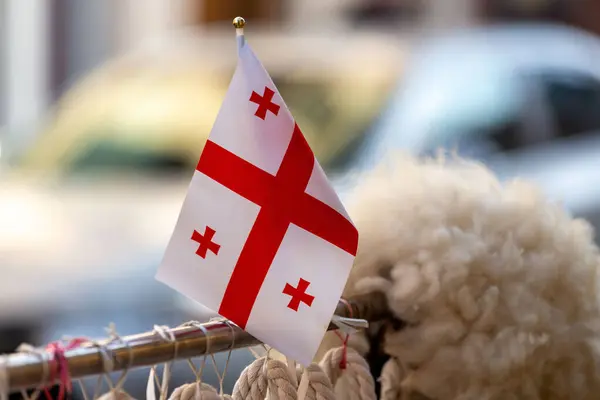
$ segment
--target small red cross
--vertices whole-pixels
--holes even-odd
[[[278,115],[279,110],[280,106],[276,104],[271,101],[273,97],[275,92],[269,88],[265,86],[264,93],[261,97],[257,92],[253,91],[249,100],[259,105],[254,115],[264,120],[265,120],[267,111],[271,111],[274,115]]]
[[[301,278],[300,279],[297,287],[295,288],[287,282],[284,288],[283,293],[292,297],[287,307],[297,312],[301,302],[307,304],[310,308],[314,299],[314,296],[307,294],[306,290],[311,283]]]
[[[197,255],[205,259],[207,254],[208,249],[216,255],[217,255],[221,246],[213,241],[212,240],[216,231],[208,226],[206,226],[204,234],[200,234],[198,231],[194,230],[191,239],[199,243],[199,246],[196,252]]]

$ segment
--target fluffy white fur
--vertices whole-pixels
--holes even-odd
[[[406,372],[402,384],[404,394],[418,393],[434,400],[538,399],[597,399],[600,395],[599,354],[594,342],[600,338],[598,291],[598,250],[593,241],[593,231],[586,221],[571,218],[560,206],[549,202],[533,185],[516,180],[502,185],[489,170],[478,164],[458,159],[417,160],[408,156],[402,156],[364,177],[348,204],[349,211],[360,232],[359,252],[344,295],[350,296],[364,290],[382,290],[387,294],[390,308],[396,316],[410,324],[402,329],[388,331],[385,336],[385,352],[399,360]],[[332,336],[326,336],[321,351],[340,343]],[[364,349],[364,341],[359,341],[358,349]]]

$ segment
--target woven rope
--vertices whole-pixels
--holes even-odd
[[[110,323],[106,330],[111,340],[106,344],[101,344],[95,341],[91,341],[99,351],[102,359],[104,373],[98,377],[92,399],[111,400],[125,400],[134,399],[127,392],[122,389],[127,377],[132,359],[132,353],[129,344],[123,340],[117,332],[114,323]],[[117,341],[126,345],[129,353],[128,366],[122,371],[115,385],[110,375],[114,368],[113,353],[108,349],[107,345]],[[105,379],[110,391],[99,397],[98,396],[99,392],[102,388],[103,381]],[[85,387],[83,386],[81,381],[79,381],[82,394],[85,400],[89,399],[86,393]]]
[[[264,400],[267,398],[270,400],[297,400],[297,386],[290,375],[286,364],[280,361],[264,357],[256,360],[243,370],[234,387],[233,394],[233,400]]]
[[[340,399],[376,400],[375,383],[370,371],[367,361],[357,352],[351,348],[347,348],[346,368],[342,369],[340,366],[344,353],[343,346],[329,350],[319,364],[334,386],[336,397]]]
[[[20,393],[23,399],[28,400],[35,400],[41,395],[42,389],[46,383],[50,374],[49,360],[48,359],[47,354],[44,350],[36,348],[26,343],[22,343],[17,349],[17,352],[22,353],[33,355],[39,358],[41,362],[42,366],[42,379],[38,386],[32,394],[28,395],[25,390],[21,390]]]
[[[304,400],[335,400],[336,398],[333,386],[329,378],[319,365],[313,363],[306,368],[298,367],[296,371],[298,381],[301,381],[302,375],[306,370],[308,376],[308,386]]]
[[[286,364],[278,360],[268,360],[266,366],[268,389],[268,400],[297,400],[297,386],[290,375]]]
[[[338,347],[327,352],[320,364],[312,364],[305,368],[292,363],[287,364],[281,361],[269,358],[268,348],[266,356],[257,359],[245,368],[235,384],[232,397],[222,392],[223,379],[227,370],[230,354],[223,372],[219,373],[216,361],[212,359],[214,368],[219,378],[221,388],[219,392],[213,387],[200,381],[206,357],[198,370],[192,360],[188,360],[196,378],[196,382],[183,385],[173,391],[168,400],[226,400],[333,400],[337,398],[355,400],[376,400],[374,381],[366,361],[355,349],[347,348],[345,367],[343,369],[344,347]],[[99,349],[102,357],[104,372],[100,377],[96,390],[100,388],[103,377],[108,381],[109,392],[99,397],[94,393],[93,399],[108,400],[129,400],[134,399],[122,389],[129,368],[125,369],[117,384],[113,383],[108,374],[114,369],[112,355],[107,346],[94,343]],[[403,376],[401,366],[394,362],[388,362],[382,372],[382,400],[397,400],[400,393],[399,385]],[[153,366],[149,382],[159,386],[161,400],[166,400],[170,368],[170,363],[166,363],[161,383]],[[43,361],[44,373],[40,386],[46,381],[48,364],[42,351],[22,346],[19,351],[37,354]],[[175,342],[174,336],[167,326],[155,326],[155,331],[164,341]],[[0,400],[4,400],[2,390],[6,384],[4,375],[0,370]],[[174,345],[174,360],[177,355],[177,346]],[[82,385],[84,399],[89,399]],[[38,390],[33,396],[34,400],[40,395]],[[212,355],[207,348],[207,355]]]
[[[267,358],[265,357],[257,359],[243,370],[239,378],[236,382],[234,387],[232,396],[234,400],[259,399],[265,399],[267,394],[267,389],[268,385],[267,381],[267,377],[264,371]]]
[[[197,382],[196,383],[186,384],[179,387],[175,389],[169,398],[169,400],[214,400],[231,399],[231,396],[227,395],[220,396],[215,388],[205,383]]]

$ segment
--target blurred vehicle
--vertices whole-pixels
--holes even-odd
[[[595,184],[600,177],[600,45],[600,38],[573,28],[551,24],[507,24],[463,30],[440,38],[429,39],[415,50],[402,78],[380,118],[353,144],[352,149],[335,163],[337,189],[345,194],[354,184],[355,173],[371,168],[390,150],[403,150],[421,156],[432,156],[441,148],[484,162],[503,179],[521,177],[535,181],[550,198],[561,202],[576,216],[587,218],[596,228],[600,228],[600,187]]]
[[[16,328],[30,331],[3,343],[14,347],[24,340],[40,343],[58,339],[62,335],[103,336],[102,328],[114,321],[121,335],[151,330],[154,324],[178,325],[188,319],[207,319],[213,313],[187,300],[153,278],[175,223],[195,166],[225,94],[236,63],[235,41],[229,29],[227,37],[178,37],[108,63],[73,86],[57,104],[46,127],[33,144],[21,153],[6,153],[7,145],[3,143],[0,173],[0,260],[3,278],[0,282],[0,331]],[[269,71],[320,161],[325,166],[356,136],[360,134],[377,113],[398,72],[397,52],[379,38],[346,37],[355,47],[341,47],[335,40],[317,37],[282,37],[256,34],[252,39],[253,47]],[[252,356],[246,350],[233,362],[232,370],[246,366]],[[355,59],[357,50],[363,57]]]

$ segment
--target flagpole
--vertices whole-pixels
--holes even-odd
[[[244,18],[243,18],[239,16],[234,18],[232,23],[233,25],[236,29],[236,35],[238,47],[238,51],[239,50],[243,47],[245,43],[244,32],[245,22]]]

